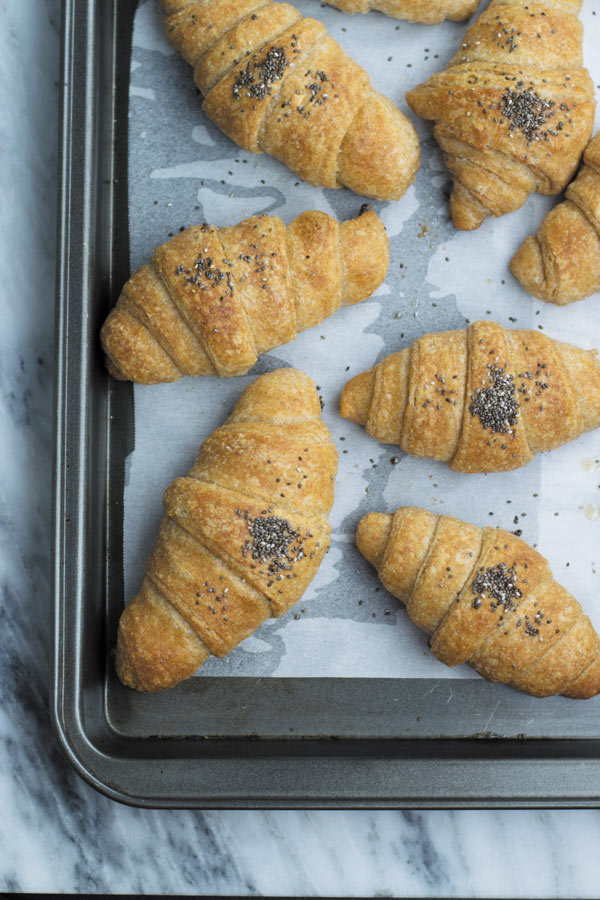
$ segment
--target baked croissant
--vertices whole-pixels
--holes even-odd
[[[567,188],[566,199],[547,215],[536,234],[527,238],[511,262],[511,270],[523,287],[537,298],[562,306],[600,291],[600,133],[597,133],[586,149],[583,160],[584,164],[577,177]]]
[[[127,282],[116,305],[102,327],[101,338],[111,375],[144,384],[175,381],[185,375],[243,375],[255,364],[259,355],[295,338],[298,332],[315,325],[341,307],[366,299],[384,281],[389,261],[388,239],[383,225],[372,210],[341,224],[321,211],[303,213],[286,228],[279,217],[254,216],[233,227],[192,226],[156,249],[151,264],[143,266]]]
[[[161,0],[167,16],[165,24],[169,40],[194,68],[194,80],[204,99],[203,112],[230,138],[247,151],[269,153],[310,184],[331,188],[345,187],[378,200],[400,199],[412,182],[419,166],[419,141],[414,127],[393,103],[373,89],[367,74],[328,34],[323,24],[312,18],[306,18],[290,4],[258,0]]]
[[[476,527],[447,516],[438,516],[419,508],[401,508],[392,515],[369,513],[360,520],[356,537],[358,549],[376,567],[384,587],[405,603],[410,619],[430,636],[430,646],[437,659],[450,666],[467,663],[489,681],[505,683],[538,697],[560,694],[581,700],[600,693],[600,639],[575,598],[554,580],[547,561],[520,538],[501,529]]]
[[[461,21],[472,15],[477,7],[479,0],[325,0],[328,4],[348,13],[366,13],[372,10],[376,10],[396,18],[424,24],[436,24],[448,19],[455,21]]]
[[[164,495],[165,516],[139,592],[126,607],[119,622],[116,662],[117,674],[125,684],[141,691],[161,691],[189,677],[212,654],[221,658],[271,616],[280,616],[299,600],[317,571],[330,542],[330,528],[327,517],[332,505],[337,455],[330,433],[320,418],[320,401],[313,381],[301,370],[286,368],[259,377],[242,393],[229,419],[205,441],[188,476],[174,481]]]
[[[469,473],[486,473],[516,469],[528,463],[537,452],[551,450],[600,425],[600,364],[595,351],[586,351],[531,330],[506,330],[490,320],[473,323],[468,329],[424,335],[410,347],[387,357],[373,368],[356,376],[344,386],[341,398],[341,415],[366,426],[367,433],[383,442],[399,444],[405,453],[447,462],[453,470]]]
[[[459,50],[444,72],[436,74],[407,94],[407,102],[420,117],[436,121],[434,133],[453,178],[451,211],[455,226],[469,231],[480,226],[487,216],[500,216],[520,208],[534,190],[549,195],[559,193],[573,176],[592,131],[595,107],[593,83],[586,69],[582,68],[582,25],[576,17],[582,0],[494,0],[469,29]]]

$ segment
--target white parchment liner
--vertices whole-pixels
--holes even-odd
[[[434,27],[408,25],[378,14],[350,17],[312,0],[298,0],[302,13],[320,18],[343,47],[369,71],[374,85],[408,112],[422,136],[423,164],[416,183],[399,203],[372,204],[386,224],[391,241],[391,264],[387,280],[372,299],[342,312],[262,359],[251,375],[233,380],[187,379],[172,385],[135,388],[135,448],[128,459],[125,498],[125,586],[128,599],[137,591],[162,516],[162,494],[172,479],[187,472],[203,439],[225,419],[243,388],[259,373],[284,365],[300,366],[316,380],[325,403],[323,416],[340,452],[331,549],[316,578],[294,611],[268,623],[223,660],[210,659],[200,675],[416,677],[478,677],[466,666],[450,670],[431,657],[424,634],[414,627],[397,601],[380,586],[376,575],[354,547],[354,532],[361,515],[370,510],[391,511],[402,505],[417,505],[478,524],[517,529],[549,558],[556,578],[576,595],[600,629],[600,433],[591,433],[513,473],[477,476],[453,473],[444,465],[405,456],[397,448],[381,445],[338,415],[339,395],[345,380],[425,333],[466,326],[468,320],[491,317],[506,327],[540,327],[549,335],[585,347],[600,347],[600,295],[562,309],[531,299],[511,276],[507,264],[523,239],[535,230],[555,200],[535,196],[517,213],[484,224],[476,233],[459,233],[449,220],[447,198],[449,179],[429,126],[412,115],[403,100],[407,90],[447,64],[466,26],[448,23]],[[303,183],[275,160],[242,152],[204,118],[189,68],[167,44],[157,4],[142,1],[135,17],[131,78],[129,194],[131,271],[148,259],[154,247],[184,226],[206,221],[223,226],[260,212],[279,214],[287,224],[302,210],[318,208],[341,218],[356,215],[364,199],[348,191],[319,190]],[[600,18],[584,3],[585,60],[596,82],[600,82]]]

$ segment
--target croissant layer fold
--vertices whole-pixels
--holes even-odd
[[[195,83],[204,97],[203,111],[223,132],[245,150],[271,154],[312,185],[334,188],[346,187],[379,200],[400,199],[414,179],[420,160],[419,141],[414,127],[393,103],[374,90],[366,72],[329,36],[322,22],[304,17],[291,4],[254,0],[190,0],[179,2],[162,0],[168,39],[194,68]]]
[[[188,476],[174,480],[164,495],[165,514],[138,594],[127,604],[119,623],[116,656],[117,673],[124,684],[149,693],[171,687],[192,675],[211,654],[222,658],[271,616],[280,616],[298,601],[315,575],[330,543],[330,528],[327,517],[333,503],[333,489],[338,457],[328,428],[321,422],[319,397],[314,382],[298,369],[280,369],[259,378],[244,391],[227,422],[205,441]]]
[[[583,30],[577,16],[582,3],[557,0],[526,2],[522,0],[494,0],[469,28],[459,49],[445,71],[434,75],[407,94],[407,102],[418,115],[435,123],[433,130],[453,179],[451,211],[456,227],[466,230],[477,229],[488,216],[500,216],[519,209],[533,191],[554,195],[562,191],[575,172],[592,131],[595,111],[594,85],[582,62]]]
[[[555,581],[546,560],[520,538],[501,529],[477,527],[446,516],[438,516],[419,508],[401,508],[392,515],[369,513],[360,520],[356,537],[358,549],[375,567],[384,586],[405,604],[409,617],[430,637],[430,647],[437,658],[449,666],[467,663],[488,681],[504,683],[538,697],[560,694],[582,700],[600,693],[600,639],[576,599]]]
[[[385,278],[389,259],[389,243],[382,221],[369,209],[354,219],[342,223],[322,212],[312,211],[301,214],[287,228],[279,217],[255,216],[230,227],[192,226],[157,248],[149,265],[142,266],[126,283],[116,305],[102,327],[101,339],[110,373],[116,378],[146,384],[174,381],[186,375],[244,375],[256,362],[259,355],[294,339],[299,331],[312,327],[344,305],[352,305],[370,296]]]
[[[382,442],[398,444],[406,453],[448,463],[452,469],[466,473],[508,471],[527,464],[536,453],[553,449],[600,425],[600,363],[594,350],[588,351],[554,340],[535,330],[506,330],[492,321],[474,322],[466,331],[454,331],[425,335],[408,348],[385,358],[378,365],[350,380],[343,388],[340,407],[342,416],[365,426],[368,433]]]

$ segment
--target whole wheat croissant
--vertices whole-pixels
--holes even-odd
[[[203,108],[207,116],[230,138],[245,150],[273,155],[310,184],[331,188],[346,187],[379,200],[399,199],[413,181],[419,165],[419,141],[413,126],[392,102],[374,90],[366,72],[345,53],[316,19],[305,18],[290,4],[258,0],[161,0],[167,16],[165,24],[169,40],[194,68],[195,82],[204,98]]]
[[[316,573],[330,542],[330,528],[327,517],[332,505],[337,455],[330,433],[320,418],[320,401],[313,381],[300,370],[287,368],[258,377],[242,394],[228,420],[205,441],[188,476],[174,481],[164,496],[165,516],[139,592],[125,608],[119,624],[116,664],[118,675],[125,684],[143,691],[157,691],[171,686],[190,676],[212,654],[221,658],[271,616],[280,616],[299,600]]]
[[[355,304],[369,296],[385,279],[389,258],[388,241],[383,224],[371,210],[341,224],[324,213],[313,211],[301,214],[286,228],[279,217],[255,216],[227,229],[194,225],[157,248],[150,265],[142,266],[125,285],[120,298],[102,327],[101,338],[111,375],[145,384],[174,381],[185,375],[210,375],[229,376],[245,374],[256,362],[259,355],[296,337],[297,332],[315,325],[343,305]]]
[[[595,351],[586,351],[530,330],[506,330],[492,321],[479,321],[466,329],[425,335],[408,348],[385,358],[375,367],[356,376],[344,386],[341,399],[341,415],[365,426],[368,433],[382,442],[399,444],[406,453],[447,462],[453,470],[470,473],[513,470],[529,462],[537,452],[551,450],[600,425],[600,364]]]
[[[600,291],[600,133],[597,133],[586,149],[583,160],[584,164],[576,178],[567,188],[566,199],[547,215],[536,234],[527,238],[511,262],[511,271],[527,291],[539,298],[562,306]]]
[[[325,0],[328,4],[348,13],[366,13],[373,9],[399,19],[426,24],[436,24],[446,19],[454,21],[461,21],[472,15],[477,7],[479,0]]]
[[[446,516],[438,516],[419,508],[401,508],[392,515],[371,513],[361,518],[356,537],[358,549],[376,567],[384,587],[405,603],[410,618],[430,636],[430,647],[437,658],[451,667],[466,662],[487,680],[505,683],[537,697],[559,694],[584,700],[600,692],[600,639],[575,598],[555,581],[546,560],[521,539],[501,529],[476,527]]]
[[[434,133],[453,178],[451,212],[456,227],[468,230],[479,227],[487,216],[500,216],[520,208],[531,192],[558,194],[573,176],[592,131],[595,107],[593,82],[582,64],[582,25],[576,17],[582,0],[492,0],[487,10],[469,27],[461,47],[446,70],[409,92],[406,99],[418,116],[436,121]]]

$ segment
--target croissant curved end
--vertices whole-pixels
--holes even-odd
[[[249,385],[240,396],[228,421],[266,421],[274,423],[290,421],[290,417],[297,418],[310,418],[321,421],[321,408],[314,380],[301,369],[285,367],[262,375]]]
[[[102,327],[100,335],[101,345],[104,352],[109,373],[118,380],[131,380],[141,384],[154,384],[162,382],[172,382],[178,380],[183,374],[174,364],[143,324],[125,311],[116,307],[110,313]]]
[[[338,160],[338,179],[340,184],[364,196],[383,201],[399,200],[413,182],[420,166],[420,142],[413,124],[388,98],[373,92],[358,112],[341,145]],[[379,161],[375,167],[372,160]]]
[[[385,279],[389,264],[389,240],[383,223],[373,210],[366,210],[356,218],[340,223],[340,245],[344,269],[342,300],[343,305],[353,305],[371,296]]]
[[[544,268],[542,249],[539,240],[533,235],[526,239],[511,261],[510,270],[526,291],[536,297],[547,301],[553,299],[553,293],[547,281]]]
[[[340,413],[343,417],[363,426],[367,421],[375,384],[375,368],[363,372],[353,378],[345,384],[342,390],[340,402]]]
[[[588,699],[600,693],[600,657],[597,658],[574,683],[570,685],[563,695],[572,699]]]
[[[173,686],[191,676],[211,654],[185,620],[178,615],[148,578],[144,578],[138,594],[127,604],[119,622],[115,660],[115,668],[120,679],[125,685],[142,692],[153,693]]]
[[[453,191],[450,198],[450,206],[451,216],[454,224],[457,229],[465,231],[477,230],[483,223],[487,217],[488,213],[475,200],[475,198],[471,198],[466,190],[455,180],[453,186]]]
[[[137,674],[133,660],[127,646],[121,629],[119,629],[117,635],[117,645],[115,653],[115,666],[117,674],[122,683],[140,691],[145,693],[145,689]]]
[[[391,528],[392,520],[391,515],[380,513],[369,513],[360,520],[356,534],[356,544],[361,553],[374,567],[378,568],[382,559]]]

